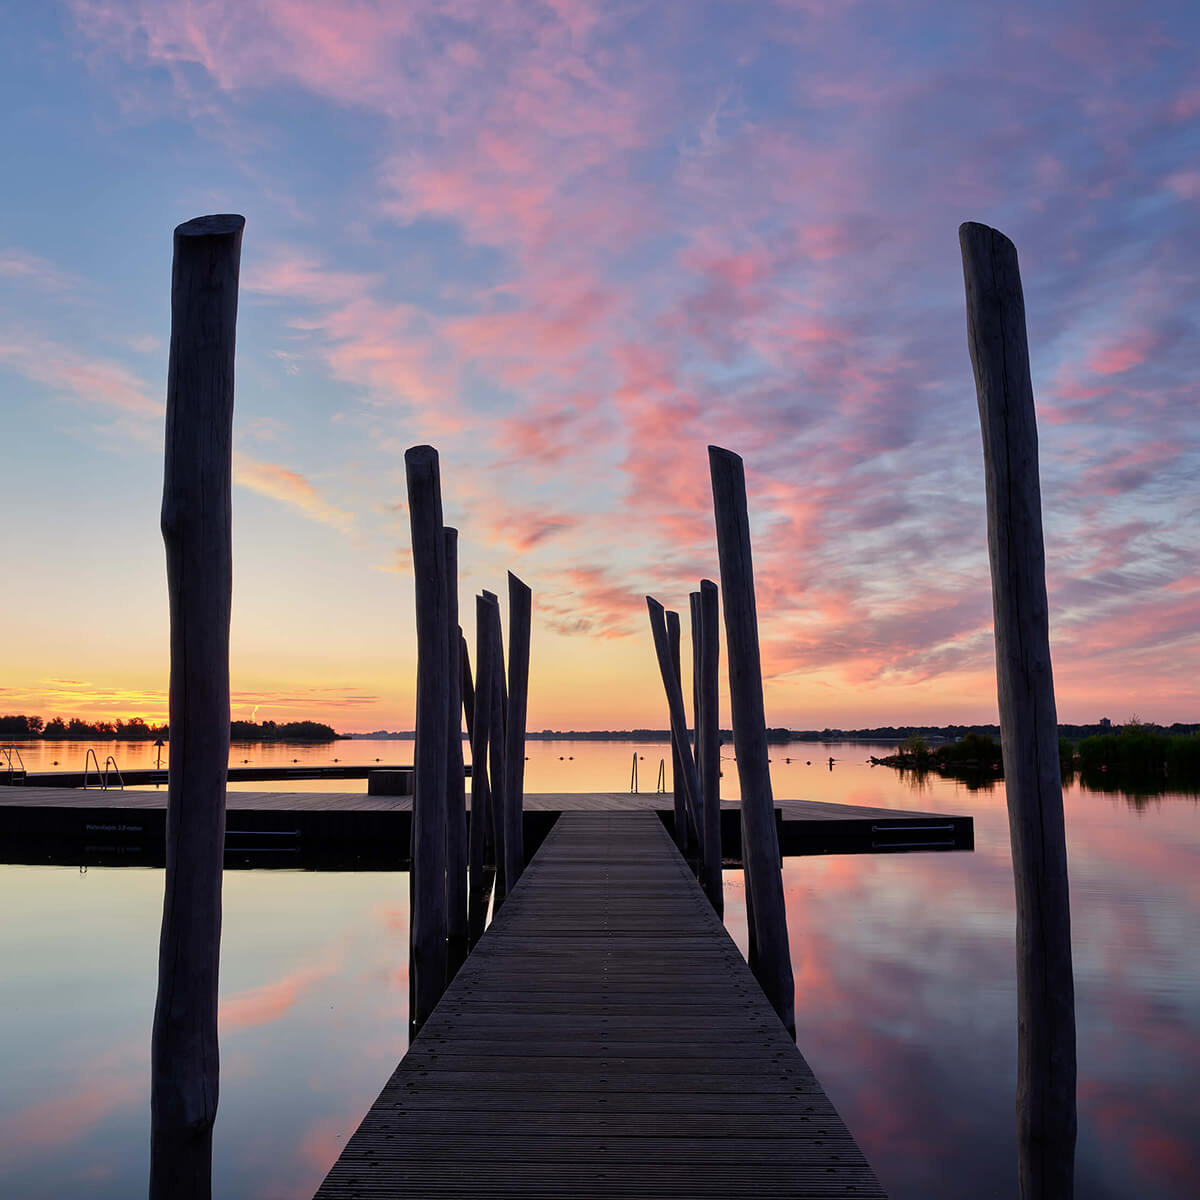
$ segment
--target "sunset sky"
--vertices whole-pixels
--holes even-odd
[[[465,631],[474,644],[472,594],[518,572],[535,593],[530,728],[666,727],[643,595],[687,612],[687,592],[718,572],[705,446],[734,448],[747,462],[769,724],[803,728],[996,719],[980,436],[966,338],[957,225],[978,219],[1009,233],[1020,251],[1039,415],[1052,632],[1060,720],[1200,720],[1200,337],[1200,10],[1193,1],[1025,3],[804,0],[517,0],[309,3],[299,0],[79,0],[8,6],[0,49],[0,369],[4,585],[0,592],[0,712],[163,718],[168,674],[164,557],[159,529],[172,227],[203,212],[245,213],[235,421],[234,716],[326,720],[340,729],[411,728],[416,649],[402,451],[424,441],[440,449],[447,522],[459,527]]]

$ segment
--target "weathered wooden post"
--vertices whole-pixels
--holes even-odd
[[[480,595],[476,600],[476,656],[477,668],[472,709],[472,741],[471,812],[469,832],[469,936],[472,946],[482,934],[490,891],[490,881],[485,878],[485,843],[490,795],[487,760],[492,706],[490,702],[494,657],[491,646],[491,627],[488,601]]]
[[[490,626],[489,643],[491,658],[491,681],[488,694],[490,706],[488,751],[491,820],[495,843],[495,864],[496,868],[493,907],[497,911],[509,891],[509,852],[507,844],[508,827],[507,814],[505,746],[506,730],[505,696],[507,688],[504,682],[505,669],[501,621],[498,600],[495,594],[484,591],[483,596],[487,605],[486,618]],[[483,702],[480,692],[477,699],[477,711]]]
[[[670,735],[673,799],[673,815],[676,842],[682,854],[687,854],[691,843],[687,813],[686,788],[683,778],[683,769],[676,732],[672,726]],[[679,614],[667,609],[665,617],[673,671],[678,685],[682,688],[680,641],[681,636]],[[686,717],[685,713],[685,734],[686,739]]]
[[[525,866],[523,830],[523,787],[531,625],[531,591],[523,581],[509,571],[508,576],[509,596],[508,700],[505,755],[506,763],[505,798],[507,819],[505,835],[507,889],[512,890]]]
[[[734,744],[741,792],[742,852],[747,884],[748,910],[752,908],[756,956],[751,965],[767,996],[789,1032],[794,1036],[794,994],[780,856],[769,765],[750,536],[743,461],[731,451],[710,445],[709,454],[724,610]]]
[[[656,655],[668,704],[671,731],[678,744],[680,759],[680,774],[683,780],[686,809],[684,821],[690,820],[694,829],[704,828],[698,807],[702,802],[699,780],[687,733],[681,683],[675,671],[665,611],[660,603],[652,597],[646,596]]]
[[[412,1010],[409,1021],[414,1032],[420,1029],[445,990],[447,973],[446,849],[447,845],[446,777],[449,716],[448,660],[450,624],[439,462],[435,448],[423,444],[406,450],[405,458],[414,570],[417,637],[417,670],[411,868],[411,934]]]
[[[720,801],[719,665],[719,613],[718,590],[712,581],[702,580],[700,591],[691,595],[693,666],[695,685],[695,734],[704,826],[702,840],[703,855],[702,882],[716,912],[723,916],[722,859]]]
[[[473,745],[474,715],[474,686],[467,642],[460,625],[458,633],[460,649],[461,681],[462,702],[468,739]]]
[[[448,652],[447,663],[448,717],[446,877],[447,929],[447,983],[452,979],[468,954],[468,858],[464,763],[462,739],[462,667],[461,654],[462,634],[459,626],[457,530],[448,527],[443,530],[446,567],[448,620]]]
[[[965,284],[969,349],[975,378],[983,444],[1000,723],[1017,908],[1018,1060],[1017,1115],[1020,1194],[1024,1200],[1069,1200],[1073,1194],[1074,1156],[1077,1129],[1075,1019],[1067,860],[1055,704],[1049,642],[1035,408],[1029,363],[1024,304],[1016,248],[1006,236],[984,224],[964,223],[959,232]]]
[[[214,214],[187,222],[175,228],[171,292],[172,317],[167,390],[164,478],[161,523],[166,552],[170,623],[169,719],[171,731],[166,828],[165,888],[151,1054],[151,1200],[206,1198],[211,1195],[212,1129],[218,1102],[219,1071],[217,1009],[226,787],[230,739],[229,640],[232,587],[231,474],[236,319],[243,216]]]

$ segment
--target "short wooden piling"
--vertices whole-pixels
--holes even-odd
[[[734,745],[740,785],[743,856],[755,932],[756,960],[752,964],[757,978],[786,1028],[794,1035],[794,993],[781,866],[769,764],[748,513],[743,460],[736,453],[710,445],[709,454],[724,610]]]
[[[523,786],[531,629],[531,591],[525,583],[509,571],[508,717],[505,746],[506,771],[505,786],[505,800],[507,819],[505,834],[507,888],[511,890],[519,878],[525,865],[523,830]]]
[[[662,605],[651,596],[646,598],[657,660],[668,704],[670,727],[678,746],[686,809],[683,819],[695,829],[704,828],[698,808],[702,801],[699,781],[687,731],[681,684],[672,655],[666,613]]]
[[[672,727],[670,734],[674,822],[676,843],[686,858],[692,842],[682,764],[676,732]],[[679,614],[668,609],[665,614],[672,669],[678,686],[682,689],[681,656],[681,634]],[[686,738],[686,717],[685,713],[685,734]]]
[[[165,887],[151,1053],[151,1152],[149,1194],[152,1200],[206,1200],[211,1194],[212,1129],[218,1102],[219,1077],[217,1008],[226,787],[230,736],[229,639],[232,586],[231,496],[235,342],[243,216],[221,215],[197,218],[175,228],[161,529],[165,543],[170,620],[169,720],[171,728],[166,835]]]
[[[448,718],[446,873],[447,939],[447,981],[452,980],[468,953],[468,859],[465,778],[462,736],[462,667],[461,654],[462,636],[459,624],[457,530],[448,527],[443,530],[446,570],[448,618],[447,696]]]
[[[417,638],[417,670],[411,870],[411,1028],[418,1031],[445,990],[447,974],[446,850],[447,842],[446,783],[449,713],[448,660],[450,630],[439,462],[435,448],[423,445],[411,448],[405,454],[414,571]]]
[[[1019,1184],[1022,1200],[1068,1200],[1072,1196],[1077,1125],[1075,1021],[1067,859],[1048,621],[1035,407],[1030,373],[1024,304],[1016,248],[1002,233],[979,223],[964,223],[959,231],[965,285],[969,349],[975,378],[983,444],[1000,722],[1017,907],[1018,1057],[1017,1111]]]
[[[719,610],[718,589],[712,581],[702,580],[700,592],[692,593],[693,668],[695,683],[695,730],[697,769],[703,801],[702,816],[704,822],[701,882],[717,914],[723,915],[722,858],[720,811],[719,655]]]

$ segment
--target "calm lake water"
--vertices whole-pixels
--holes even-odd
[[[975,852],[788,858],[785,879],[799,1045],[894,1199],[1015,1196],[1014,1102],[1016,1041],[1012,883],[1003,784],[978,792],[936,777],[918,787],[865,760],[878,746],[802,744],[772,750],[776,796],[970,814],[975,818]],[[216,1135],[214,1195],[269,1200],[310,1196],[406,1047],[408,882],[406,874],[231,871],[226,874],[221,1008],[222,1088]],[[1200,815],[1195,797],[1169,795],[1142,803],[1072,787],[1066,794],[1078,1006],[1080,1127],[1077,1195],[1091,1197],[1192,1198],[1200,1190],[1200,888]],[[0,1195],[31,1199],[76,1193],[112,1198],[144,1194],[148,1159],[148,1056],[162,890],[159,870],[0,866],[0,903],[9,917],[0,928]],[[662,744],[529,742],[529,791],[623,791],[637,751],[641,789],[653,791]],[[235,746],[232,761],[409,763],[412,743],[352,741],[317,747]],[[85,746],[59,742],[24,753],[29,768],[82,767]],[[726,872],[727,926],[745,949],[744,895],[740,873]],[[152,744],[108,745],[122,767],[154,765]],[[726,764],[722,795],[737,797],[733,762]]]

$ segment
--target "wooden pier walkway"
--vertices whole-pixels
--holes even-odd
[[[649,811],[564,812],[316,1194],[322,1200],[411,1196],[646,1198],[884,1196],[865,1159],[780,1022],[656,815]]]

